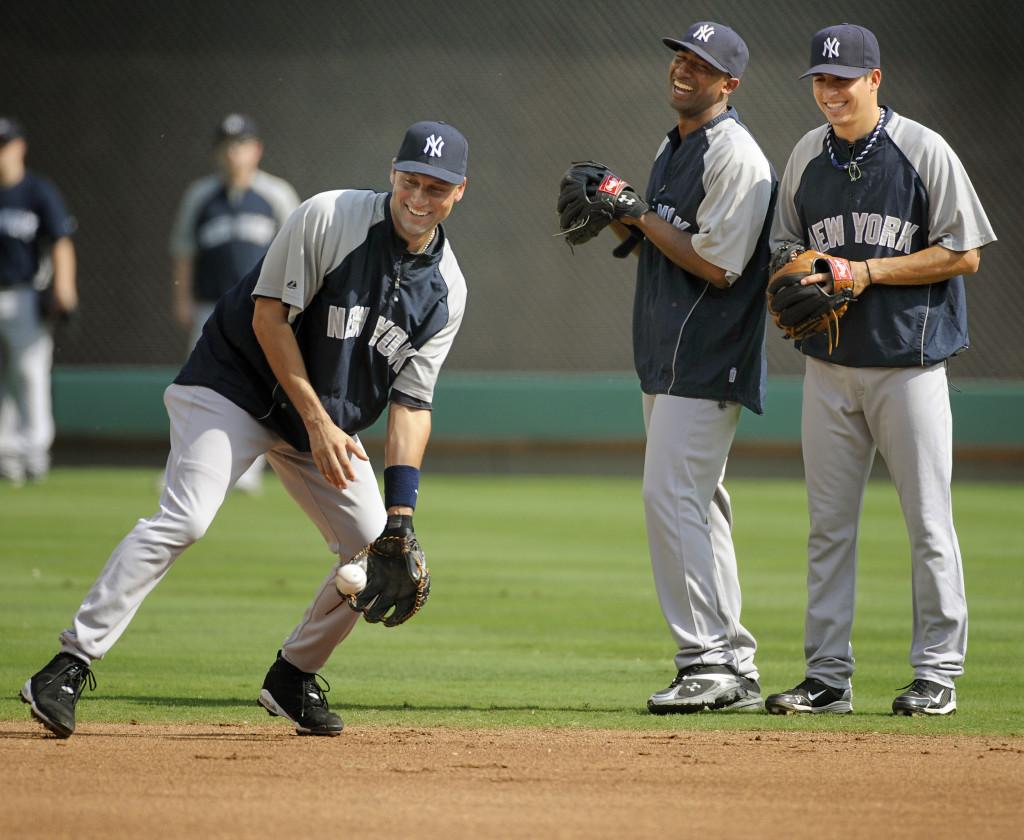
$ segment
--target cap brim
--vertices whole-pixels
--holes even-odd
[[[840,78],[849,79],[857,78],[870,72],[873,68],[852,67],[843,65],[825,64],[820,64],[811,68],[798,77],[801,79],[812,75],[821,74],[826,74],[835,76]]]
[[[259,140],[260,136],[256,133],[250,132],[240,132],[242,133],[230,134],[224,134],[218,135],[216,142],[218,143],[251,140]]]
[[[681,41],[677,39],[665,37],[662,40],[665,45],[674,50],[684,50],[692,52],[700,57],[721,72],[727,74],[730,78],[734,78],[732,72],[728,69],[724,67],[714,58],[708,53],[699,47],[691,43]]]
[[[462,184],[465,180],[465,176],[439,167],[414,161],[396,162],[393,167],[398,171],[415,173],[428,175],[451,184],[457,185]]]

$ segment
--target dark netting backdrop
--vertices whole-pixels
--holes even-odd
[[[211,169],[211,135],[221,115],[237,110],[251,113],[263,128],[264,168],[293,182],[302,197],[344,186],[386,189],[389,164],[407,124],[420,119],[443,119],[457,125],[470,139],[470,188],[447,226],[470,286],[469,309],[448,368],[467,371],[629,371],[633,265],[610,258],[611,242],[600,239],[571,253],[556,232],[556,186],[569,160],[600,159],[638,185],[645,185],[652,156],[675,117],[667,104],[668,51],[660,37],[681,34],[692,20],[717,19],[736,28],[748,41],[752,63],[733,102],[780,173],[796,138],[822,121],[804,79],[812,33],[823,26],[851,18],[875,31],[882,45],[882,102],[944,134],[966,165],[1001,240],[985,250],[980,274],[969,280],[972,349],[953,363],[954,376],[1010,378],[1024,376],[1024,343],[1015,343],[1024,315],[1012,253],[1021,241],[1021,154],[1010,150],[1022,135],[1022,67],[1018,52],[1024,17],[1019,3],[867,0],[853,3],[744,0],[729,2],[616,2],[356,0],[182,0],[163,4],[95,0],[4,3],[0,48],[4,71],[0,112],[17,116],[28,130],[30,166],[54,178],[77,217],[81,318],[59,341],[59,364],[178,364],[186,342],[172,321],[168,231],[185,184]],[[769,362],[772,373],[796,373],[802,368],[798,354],[770,329]]]

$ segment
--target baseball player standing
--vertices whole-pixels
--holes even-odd
[[[420,122],[408,128],[391,170],[392,193],[346,190],[321,193],[301,204],[275,238],[264,260],[220,299],[187,363],[164,395],[171,425],[171,446],[158,513],[138,523],[115,550],[61,640],[61,652],[23,685],[22,698],[43,725],[62,738],[74,733],[76,704],[85,685],[95,686],[90,664],[107,653],[176,558],[206,531],[231,487],[259,455],[266,454],[280,481],[321,532],[331,552],[346,560],[377,537],[390,546],[414,540],[412,516],[418,494],[419,470],[429,435],[434,384],[462,320],[467,288],[442,224],[465,191],[468,144],[458,131],[446,123]],[[413,615],[412,592],[426,597],[430,579],[400,558],[368,569],[369,581],[354,610],[335,588],[336,562],[266,675],[258,700],[270,713],[290,719],[300,734],[338,735],[343,721],[329,709],[316,675],[364,611],[368,620],[396,624]],[[357,435],[388,408],[383,499]]]
[[[773,168],[728,101],[748,64],[748,46],[734,30],[716,22],[697,22],[680,38],[664,38],[663,43],[675,52],[668,71],[668,98],[679,119],[658,148],[644,200],[616,176],[606,176],[594,194],[616,192],[616,231],[623,241],[614,253],[622,257],[640,245],[633,318],[634,361],[641,385],[647,438],[643,482],[645,517],[655,584],[663,613],[678,649],[673,659],[677,673],[670,685],[650,696],[647,709],[656,714],[710,710],[761,711],[763,704],[755,662],[755,638],[740,622],[741,593],[731,532],[733,518],[729,496],[722,481],[742,406],[761,414],[765,383],[764,329],[769,227],[776,186]],[[566,207],[565,189],[574,190],[571,176],[564,183],[558,209]]]
[[[842,321],[842,342],[829,353],[826,335],[816,335],[796,343],[807,359],[803,392],[802,441],[810,519],[808,547],[808,599],[805,627],[806,680],[792,689],[765,699],[769,713],[851,713],[851,680],[854,669],[851,634],[854,612],[858,525],[863,496],[876,450],[882,454],[897,489],[910,540],[914,625],[909,659],[915,678],[891,704],[895,714],[947,715],[956,711],[955,679],[962,674],[967,640],[967,616],[961,557],[953,522],[951,496],[952,436],[945,360],[969,346],[963,275],[978,271],[980,248],[996,239],[962,164],[939,134],[877,103],[882,76],[878,41],[869,29],[846,23],[825,28],[812,36],[810,70],[814,98],[828,123],[807,133],[794,147],[784,174],[771,236],[773,248],[795,243],[852,261],[855,298]],[[821,282],[827,275],[813,275],[802,282]]]
[[[16,484],[44,477],[50,468],[50,450],[55,434],[50,387],[54,345],[48,317],[71,314],[77,307],[76,267],[75,252],[71,237],[75,226],[56,187],[47,179],[26,169],[27,145],[21,125],[10,117],[0,117],[0,476]]]
[[[175,320],[190,333],[189,350],[194,346],[218,299],[248,273],[266,251],[275,235],[300,201],[289,183],[259,169],[264,148],[256,124],[250,116],[232,112],[217,125],[214,143],[216,161],[219,173],[201,178],[190,185],[183,196],[171,234],[172,277]],[[260,489],[265,460],[261,457],[235,484],[238,489],[254,493]]]

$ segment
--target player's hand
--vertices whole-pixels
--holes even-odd
[[[311,455],[317,468],[328,482],[339,489],[345,489],[357,476],[350,460],[354,457],[366,461],[368,457],[358,442],[335,425],[327,418],[312,422],[307,426],[310,442]]]

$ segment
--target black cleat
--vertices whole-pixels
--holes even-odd
[[[68,653],[59,653],[44,668],[27,680],[20,693],[23,702],[30,704],[32,716],[59,738],[68,738],[73,734],[76,725],[75,712],[76,705],[86,685],[95,691],[96,682],[89,665],[81,659]]]
[[[759,684],[750,678],[740,676],[731,667],[715,665],[695,665],[679,671],[670,685],[650,697],[647,704],[648,710],[651,714],[690,713],[706,710],[725,711],[760,712],[764,709]]]
[[[816,714],[821,713],[847,714],[852,712],[852,693],[850,689],[839,689],[833,688],[813,678],[807,678],[800,684],[789,691],[768,696],[765,701],[765,708],[769,713],[778,715],[808,713]]]
[[[955,689],[929,680],[915,679],[901,694],[894,699],[892,706],[893,714],[906,716],[919,715],[948,715],[955,714],[957,706]]]
[[[295,724],[297,735],[338,736],[343,728],[342,718],[330,711],[324,694],[330,690],[329,684],[321,675],[303,672],[283,659],[279,651],[278,658],[267,673],[257,702],[272,716],[282,716]],[[322,689],[317,679],[323,680],[325,685]]]

